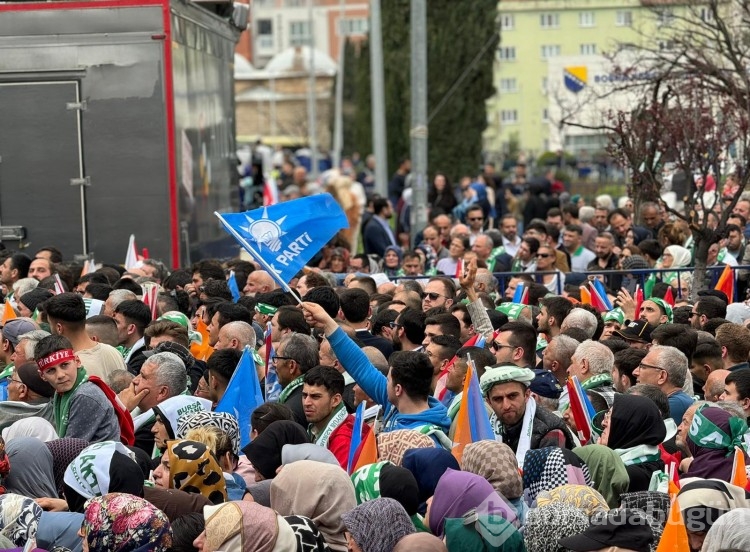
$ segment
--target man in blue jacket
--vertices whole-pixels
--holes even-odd
[[[338,360],[367,395],[384,407],[382,432],[407,429],[430,435],[438,445],[450,449],[451,443],[447,436],[451,425],[446,407],[430,394],[433,369],[430,360],[424,353],[413,351],[401,351],[393,353],[389,360],[390,368],[387,379],[376,369],[357,345],[350,339],[333,319],[318,304],[305,302],[302,304],[308,324],[323,330]]]

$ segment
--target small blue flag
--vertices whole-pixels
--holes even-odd
[[[353,427],[352,437],[350,443],[350,447],[347,466],[347,473],[352,473],[352,468],[354,465],[355,455],[361,444],[364,425],[365,401],[362,401],[359,405],[356,411]]]
[[[233,415],[237,418],[240,430],[240,446],[244,447],[250,442],[251,424],[251,413],[264,402],[261,392],[252,352],[249,346],[246,346],[242,356],[230,380],[225,393],[215,408],[215,412],[225,412]]]
[[[215,213],[226,229],[255,260],[276,280],[285,291],[291,291],[287,283],[314,257],[339,230],[349,227],[345,213],[330,194],[319,194],[281,203],[242,213]]]
[[[233,302],[238,302],[242,295],[239,289],[234,271],[230,271],[230,274],[227,283],[233,299]]]

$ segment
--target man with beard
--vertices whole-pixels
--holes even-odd
[[[541,309],[540,313],[537,317],[538,331],[545,334],[550,339],[560,334],[560,327],[563,321],[573,308],[572,304],[568,299],[561,297],[553,296],[543,298],[540,302]]]
[[[543,407],[537,405],[531,394],[530,385],[536,375],[532,370],[512,365],[503,365],[487,369],[480,380],[481,391],[494,413],[491,420],[496,435],[502,436],[502,440],[516,453],[517,457],[523,457],[528,450],[551,446],[571,449],[574,445],[571,436],[563,420]]]
[[[603,232],[595,239],[595,250],[596,258],[588,264],[587,271],[617,270],[618,257],[614,252],[615,241],[613,235],[608,232]],[[622,284],[622,275],[606,275],[605,279],[609,289],[619,290]]]
[[[391,323],[394,350],[399,351],[420,351],[424,350],[422,344],[425,337],[425,323],[426,317],[424,312],[411,308],[405,308],[399,315],[395,322]]]

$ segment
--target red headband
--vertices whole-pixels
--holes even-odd
[[[40,371],[43,372],[60,364],[69,361],[75,360],[75,352],[71,349],[64,349],[52,353],[38,360],[37,363]]]

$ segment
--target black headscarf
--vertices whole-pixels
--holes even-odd
[[[627,449],[642,445],[657,446],[662,443],[666,436],[666,429],[657,406],[652,400],[646,397],[635,395],[616,394],[614,399],[607,446],[612,449]]]
[[[408,469],[388,463],[381,468],[379,480],[380,495],[384,498],[392,498],[402,505],[410,517],[417,513],[419,505],[419,490],[417,482],[414,476]]]
[[[282,464],[281,454],[284,445],[309,443],[309,439],[304,429],[295,422],[287,420],[279,420],[270,424],[264,431],[242,450],[258,472],[266,479],[273,479],[276,475],[276,471]]]

